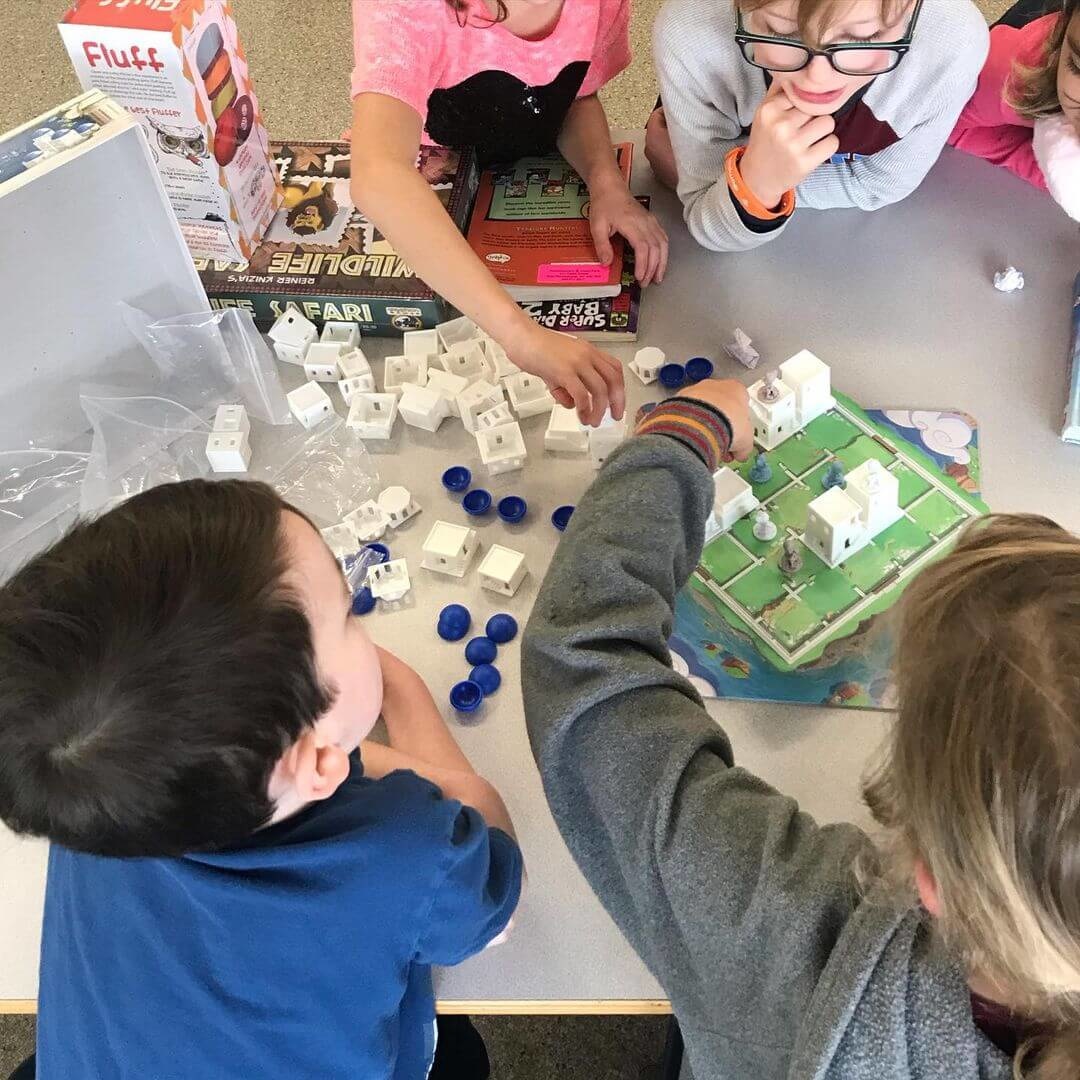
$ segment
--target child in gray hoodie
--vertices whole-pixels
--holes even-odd
[[[992,517],[968,530],[952,553],[925,569],[907,588],[898,613],[896,671],[900,705],[884,759],[863,790],[885,836],[879,847],[853,825],[819,826],[793,802],[735,764],[732,748],[688,681],[671,670],[667,645],[674,599],[699,560],[717,465],[752,448],[744,389],[734,382],[709,382],[659,406],[608,462],[575,513],[538,598],[523,645],[523,687],[529,733],[553,812],[569,849],[611,915],[670,996],[695,1080],[976,1080],[1076,1080],[1080,1064],[1080,540],[1041,517]]]

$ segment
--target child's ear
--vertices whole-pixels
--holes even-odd
[[[921,903],[924,908],[930,916],[937,919],[940,915],[941,907],[935,878],[924,862],[920,859],[916,859],[914,867],[915,882]]]
[[[332,795],[349,775],[349,755],[338,746],[323,742],[315,729],[308,729],[300,737],[286,756],[294,754],[293,783],[301,799],[306,802],[322,800]]]

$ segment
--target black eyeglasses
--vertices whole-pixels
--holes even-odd
[[[739,11],[735,38],[747,62],[759,68],[773,72],[794,72],[806,68],[816,56],[825,56],[836,71],[845,75],[861,76],[882,74],[894,70],[911,47],[913,32],[924,0],[917,0],[903,38],[893,42],[852,42],[835,44],[819,50],[811,48],[800,41],[774,36],[749,33],[744,29],[742,12]]]

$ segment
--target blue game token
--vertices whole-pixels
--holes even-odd
[[[504,613],[498,613],[489,619],[486,626],[486,633],[488,638],[500,645],[512,641],[517,634],[518,630],[517,622],[511,615]]]
[[[482,664],[473,668],[470,674],[470,681],[477,684],[482,690],[485,697],[492,695],[498,690],[501,683],[501,676],[497,668],[490,664]]]
[[[714,372],[714,365],[708,358],[698,356],[691,359],[687,362],[685,369],[687,379],[692,383],[696,383],[710,378]]]
[[[486,637],[475,637],[468,642],[465,651],[465,659],[470,665],[490,664],[497,658],[497,646],[492,640]]]
[[[470,680],[465,680],[454,685],[450,693],[450,703],[457,712],[474,712],[482,702],[484,693],[480,685]]]
[[[441,611],[437,626],[437,633],[444,640],[453,642],[461,640],[468,631],[471,624],[471,615],[467,608],[458,604],[452,604],[447,606]]]
[[[379,565],[390,561],[390,552],[388,547],[381,543],[374,542],[365,545],[363,550],[371,553],[372,559],[369,565]]]
[[[498,516],[505,522],[509,524],[516,524],[523,519],[527,511],[527,503],[523,498],[516,496],[507,496],[500,500],[497,506]]]
[[[491,506],[492,498],[489,492],[480,488],[469,491],[463,498],[462,505],[466,512],[472,516],[479,516],[488,512]]]
[[[574,512],[575,507],[571,505],[566,505],[558,508],[551,514],[551,522],[556,529],[561,532],[565,531]]]
[[[658,376],[661,385],[667,389],[672,390],[678,389],[685,384],[687,377],[686,369],[682,365],[673,363],[664,365],[660,370]]]
[[[353,614],[359,616],[367,614],[375,607],[376,601],[370,589],[365,586],[360,589],[354,594],[351,609]]]
[[[453,466],[445,471],[442,475],[442,482],[447,491],[458,492],[466,490],[471,482],[471,473],[469,469],[463,466]]]

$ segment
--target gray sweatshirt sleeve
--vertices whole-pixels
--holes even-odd
[[[689,683],[670,668],[668,646],[674,596],[697,563],[712,492],[711,474],[698,458],[672,439],[655,435],[634,437],[611,457],[575,512],[538,597],[523,643],[523,690],[528,731],[550,804],[565,841],[597,895],[671,998],[683,1022],[711,1028],[738,1016],[744,1038],[777,1047],[791,1038],[839,931],[856,903],[850,865],[868,841],[854,826],[819,827],[792,802],[734,764],[731,746]]]

